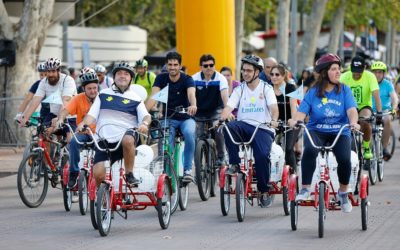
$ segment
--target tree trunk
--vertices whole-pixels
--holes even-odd
[[[357,27],[354,31],[354,36],[352,44],[352,51],[351,58],[354,58],[356,55],[357,49],[356,40],[357,42],[358,32]]]
[[[235,0],[235,24],[236,38],[235,36],[236,44],[236,69],[235,76],[236,74],[236,79],[240,80],[240,71],[242,47],[243,43],[244,31],[244,18],[245,0]]]
[[[336,54],[338,49],[341,32],[343,28],[344,21],[345,7],[346,2],[345,0],[341,0],[334,13],[330,24],[330,37],[328,47],[328,53],[332,53]]]
[[[279,0],[278,15],[279,16],[278,23],[277,45],[276,47],[277,49],[277,60],[282,62],[287,63],[288,59],[289,36],[289,22],[290,4],[290,0],[281,0],[280,2]]]
[[[30,1],[24,1],[23,11],[19,22],[14,30],[5,9],[3,1],[0,2],[0,39],[5,38],[14,40],[16,43],[16,61],[15,66],[8,68],[7,90],[6,95],[9,97],[18,97],[22,96],[26,93],[30,86],[37,78],[36,70],[37,60],[40,50],[43,45],[49,23],[53,12],[54,0]],[[6,112],[7,113],[6,120],[10,123],[15,115],[19,106],[19,102],[14,101],[7,103]]]
[[[314,0],[311,14],[308,18],[307,25],[305,32],[304,37],[302,44],[301,55],[299,58],[298,69],[299,71],[303,69],[307,66],[311,66],[314,64],[314,60],[316,49],[317,41],[320,33],[322,21],[324,14],[327,0]]]

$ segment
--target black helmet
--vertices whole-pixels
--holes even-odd
[[[318,73],[320,73],[323,69],[328,68],[333,64],[335,63],[341,66],[341,59],[337,55],[329,53],[330,54],[326,54],[321,57],[316,61],[315,70]]]
[[[242,63],[248,63],[252,65],[257,68],[261,72],[264,68],[263,60],[259,57],[254,55],[247,55],[241,59],[242,65],[244,64]]]
[[[86,67],[81,70],[79,77],[81,81],[81,84],[83,87],[90,83],[99,83],[99,80],[96,73],[94,69],[87,67]]]
[[[131,76],[131,78],[134,78],[134,72],[132,68],[129,64],[128,62],[122,61],[114,65],[114,67],[112,71],[113,76],[115,77],[116,72],[120,70],[123,70],[128,71]]]

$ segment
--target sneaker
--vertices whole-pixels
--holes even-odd
[[[135,178],[132,172],[125,174],[126,181],[128,185],[132,186],[136,186],[140,184],[141,183],[140,180]]]
[[[185,182],[192,182],[194,180],[192,175],[192,171],[190,170],[186,170],[184,171],[183,180]]]
[[[365,160],[369,160],[372,159],[373,156],[371,151],[370,148],[364,148],[364,151],[363,156]]]
[[[350,213],[352,210],[352,205],[348,197],[348,195],[345,191],[345,193],[341,193],[339,190],[338,195],[338,197],[339,199],[342,212],[346,213]]]
[[[265,193],[260,196],[260,206],[263,208],[267,208],[271,206],[272,204],[272,198],[270,194],[266,193]]]
[[[79,174],[79,172],[74,173],[72,172],[69,173],[68,188],[72,189],[71,188],[75,187],[76,183],[77,185],[77,181]]]
[[[391,156],[392,156],[386,148],[384,149],[383,150],[383,159],[386,161],[390,160]]]
[[[225,174],[230,175],[232,175],[238,172],[239,168],[240,167],[236,164],[233,164],[229,166],[229,167],[225,172]]]
[[[299,193],[298,193],[296,197],[296,201],[302,201],[309,200],[310,196],[310,190],[309,192],[308,188],[302,188]]]

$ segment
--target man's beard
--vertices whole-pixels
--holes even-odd
[[[59,80],[59,76],[55,77],[52,77],[52,79],[48,77],[48,83],[53,86],[55,86],[58,82]]]

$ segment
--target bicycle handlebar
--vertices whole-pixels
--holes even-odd
[[[271,127],[271,122],[259,123],[256,127],[249,141],[245,142],[238,142],[234,140],[231,133],[229,129],[226,125],[225,121],[220,121],[219,125],[220,125],[221,128],[225,128],[232,142],[237,145],[249,145],[253,140],[258,130],[261,125],[268,125],[266,126]]]
[[[346,124],[341,127],[333,142],[330,146],[317,146],[313,140],[306,125],[302,122],[298,122],[295,126],[304,128],[305,131],[310,142],[313,147],[319,150],[324,149],[331,150],[336,144],[339,138],[342,134],[345,128],[349,127],[353,127],[349,124]],[[354,130],[360,133],[362,132],[355,130]]]
[[[81,145],[89,145],[93,144],[95,140],[94,139],[92,136],[92,141],[87,142],[83,142],[79,141],[77,137],[76,138],[76,134],[73,130],[71,126],[67,123],[63,124],[67,127],[73,136],[76,142]],[[89,128],[88,130],[90,130]],[[86,128],[85,129],[86,131]]]

